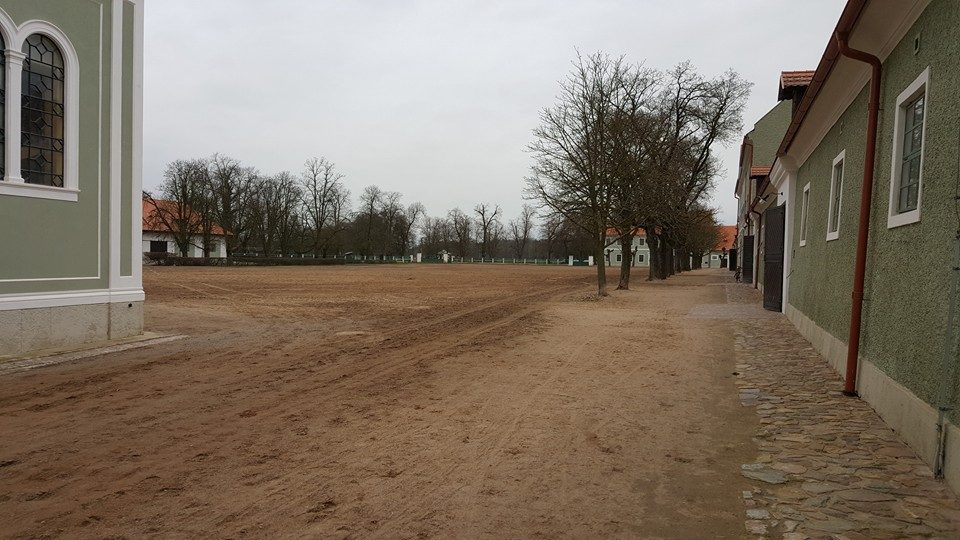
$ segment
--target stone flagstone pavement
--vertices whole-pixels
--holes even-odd
[[[737,361],[737,383],[742,404],[755,410],[761,422],[755,440],[760,452],[755,463],[743,464],[741,474],[757,482],[752,490],[743,492],[746,531],[753,535],[795,540],[809,538],[892,538],[915,537],[960,538],[960,501],[946,485],[934,478],[932,472],[865,401],[841,395],[842,379],[783,316],[761,310],[759,293],[748,285],[726,284],[728,307],[736,306],[732,320]],[[745,310],[743,304],[753,304],[755,311]]]

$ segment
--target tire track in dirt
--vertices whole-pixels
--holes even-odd
[[[442,317],[408,324],[384,333],[377,343],[357,342],[355,338],[346,337],[316,344],[324,348],[314,353],[313,358],[317,361],[360,354],[373,346],[380,346],[382,352],[405,348],[412,338],[427,344],[432,339],[446,337],[439,332],[450,334],[448,325],[454,325],[459,328],[471,322],[473,318],[489,311],[504,311],[516,304],[548,298],[564,290],[569,290],[570,284],[544,290],[540,290],[504,299],[498,299],[447,314]],[[23,403],[26,398],[47,396],[56,391],[65,392],[78,391],[67,398],[41,404],[24,404],[21,410],[28,410],[33,405],[37,410],[51,408],[89,395],[97,389],[92,387],[86,392],[82,390],[93,385],[105,385],[115,378],[129,375],[131,371],[147,369],[160,365],[174,365],[194,362],[193,357],[183,357],[182,350],[203,347],[203,339],[208,336],[188,337],[173,351],[156,360],[119,367],[113,371],[91,375],[83,379],[69,381],[29,395],[16,394],[0,400],[0,409],[14,402]],[[255,380],[264,378],[268,375],[303,370],[303,365],[279,367],[244,379],[235,379],[235,386],[244,387]],[[273,324],[271,330],[283,332],[272,341],[280,343],[302,341],[306,335],[283,331],[283,324]],[[386,355],[384,360],[354,368],[353,373],[360,374],[396,361]],[[62,364],[66,366],[80,362],[87,362],[123,354],[119,352]],[[224,296],[208,293],[177,283],[181,288],[215,298],[228,299]],[[336,384],[341,376],[319,382],[321,386]],[[416,329],[419,333],[432,332],[434,336],[410,337]],[[247,355],[255,355],[252,350]]]
[[[569,363],[582,354],[590,341],[582,341],[577,344],[557,344],[558,349],[569,351],[569,359],[552,369],[549,378],[539,379],[539,384],[522,398],[507,426],[492,432],[476,434],[472,437],[480,440],[491,439],[487,445],[481,444],[477,450],[477,457],[470,465],[471,480],[456,490],[457,492],[467,489],[469,493],[471,511],[463,524],[463,528],[460,532],[463,537],[472,538],[480,537],[477,525],[477,514],[480,510],[479,500],[483,486],[483,480],[487,475],[491,464],[500,457],[499,451],[503,449],[506,442],[516,435],[525,416],[531,405],[538,399],[545,388],[553,384],[558,376]],[[418,507],[436,507],[432,503],[451,494],[438,492],[446,485],[438,484],[435,488],[420,496],[415,500],[410,500],[402,507],[393,511],[394,518],[378,524],[378,529],[370,534],[372,538],[392,537],[393,527],[405,521],[426,519],[432,510],[413,518],[409,516],[410,511]],[[445,477],[458,470],[462,470],[464,463],[454,462],[442,472]],[[410,472],[416,473],[437,467],[428,465]],[[507,399],[504,395],[497,399]]]
[[[451,339],[448,333],[439,339],[425,342],[419,347],[407,351],[401,356],[393,356],[390,361],[379,363],[377,367],[385,367],[380,371],[369,373],[365,377],[337,387],[335,392],[324,392],[325,401],[334,401],[347,396],[360,387],[384,381],[394,374],[417,363],[439,359],[450,354],[450,351],[436,342]],[[491,302],[497,306],[504,307],[508,304],[516,304],[520,300],[528,300],[533,296],[541,297],[538,303],[524,307],[510,314],[454,337],[455,341],[464,340],[471,341],[497,330],[507,328],[515,328],[516,323],[541,311],[544,303],[555,299],[566,286],[502,301]],[[283,504],[276,504],[272,507],[279,512],[302,504],[311,498],[292,499],[282,496],[282,492],[289,490],[289,485],[282,479],[278,479],[276,487],[264,494],[258,505],[264,499],[279,498],[283,500]],[[322,469],[338,460],[342,456],[338,455],[311,463],[315,469]],[[313,484],[317,480],[327,475],[326,471],[312,475],[298,477],[308,485]],[[402,515],[425,500],[421,497],[414,501],[410,501],[404,508],[396,513]],[[413,474],[436,468],[436,464],[426,463],[420,469],[407,469],[405,473]],[[239,518],[255,510],[254,505],[250,505],[247,509],[237,511]],[[444,470],[444,474],[449,474],[462,465],[455,463]],[[461,313],[448,319],[460,318]],[[438,491],[443,486],[437,486],[433,491]],[[468,310],[475,313],[482,310]],[[295,394],[302,394],[302,389]],[[266,419],[272,418],[268,413]],[[262,414],[258,410],[258,418]]]

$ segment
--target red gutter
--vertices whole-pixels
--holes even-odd
[[[859,223],[856,251],[856,257],[848,345],[845,382],[843,392],[847,396],[856,396],[856,382],[858,366],[866,261],[874,172],[882,66],[881,61],[874,55],[850,48],[848,43],[849,31],[839,31],[834,32],[839,53],[854,60],[870,64],[872,68],[868,114],[863,182],[861,192]]]

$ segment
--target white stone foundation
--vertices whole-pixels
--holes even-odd
[[[16,357],[36,350],[79,346],[87,343],[98,342],[135,336],[143,333],[143,301],[124,302],[18,309],[0,311],[0,357],[9,356]]]
[[[871,362],[861,357],[858,363],[857,390],[861,398],[869,404],[894,431],[932,468],[935,462],[937,446],[936,424],[938,414],[936,408],[926,403],[905,387],[884,373]],[[799,331],[842,377],[846,373],[847,344],[817,325],[809,318],[791,305],[787,304],[785,312],[788,318]],[[956,492],[960,492],[960,429],[948,421],[945,463],[945,481]]]

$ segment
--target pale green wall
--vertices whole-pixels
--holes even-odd
[[[960,3],[949,0],[934,0],[884,63],[881,110],[869,240],[861,354],[928,403],[934,403],[939,386],[940,363],[943,352],[953,237],[958,225],[953,198],[958,186],[958,151],[960,147],[960,107],[955,95],[960,85],[960,70],[956,58],[960,36]],[[837,338],[847,342],[855,247],[863,169],[867,95],[866,87],[799,170],[794,198],[798,203],[794,228],[794,253],[789,302]],[[923,191],[920,223],[887,229],[895,103],[899,93],[930,66],[923,173]],[[841,149],[847,150],[839,240],[825,241],[831,164]],[[812,185],[807,245],[799,248],[799,203],[805,183]],[[915,56],[912,39],[920,33],[922,48]]]
[[[99,267],[100,279],[17,282],[0,282],[0,294],[106,288],[108,284],[110,209],[109,205],[110,121],[110,100],[111,2],[90,0],[3,0],[1,7],[18,25],[31,18],[52,22],[67,34],[76,51],[80,65],[79,156],[79,201],[71,202],[0,195],[0,230],[5,231],[0,237],[0,280],[97,276]],[[132,109],[132,41],[126,41],[123,72],[126,98],[123,103],[124,118],[129,120]],[[132,177],[130,130],[124,133],[125,166],[123,177],[125,207],[129,206]],[[130,209],[126,207],[120,229],[125,232],[122,245],[128,275],[130,271]],[[133,18],[125,15],[125,39],[133,40]],[[125,2],[125,12],[132,11],[132,5]]]
[[[753,143],[753,153],[752,166],[772,166],[778,149],[792,118],[792,103],[789,99],[780,102],[772,108],[756,123],[754,128],[749,135]],[[757,273],[756,282],[762,284],[764,280],[764,266],[763,261],[765,246],[762,229],[756,233],[754,242],[757,249],[757,255],[753,265]],[[777,204],[776,199],[770,202],[771,207]],[[750,182],[756,182],[752,178]]]
[[[756,122],[754,129],[749,135],[753,143],[753,166],[772,166],[778,149],[792,117],[792,102],[788,100],[781,101]]]

